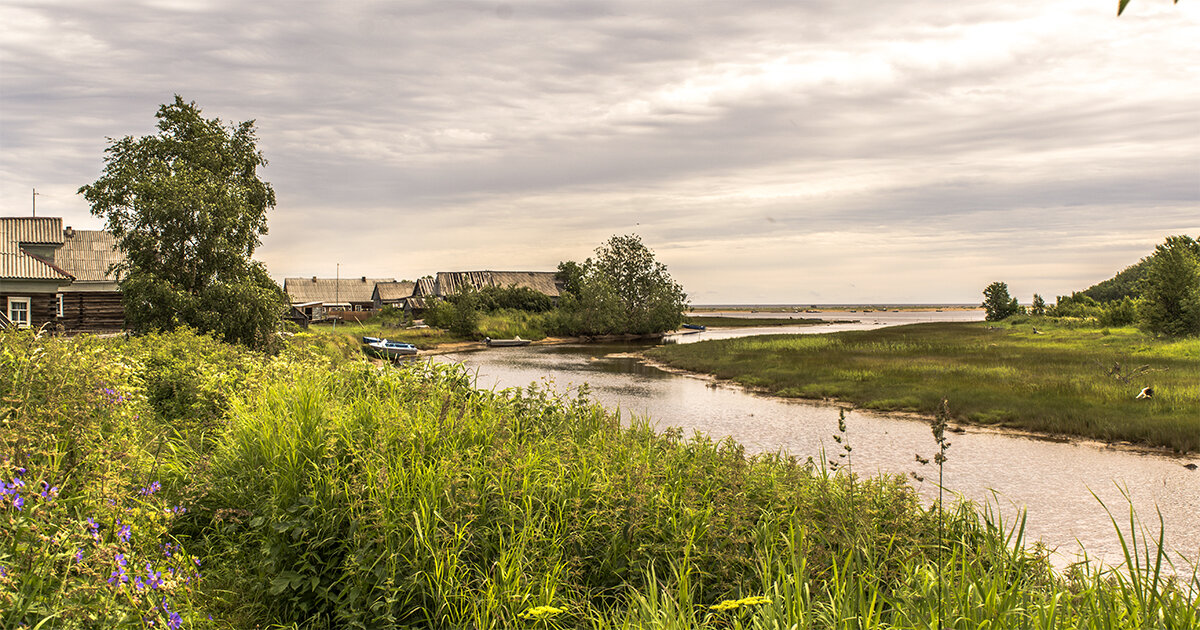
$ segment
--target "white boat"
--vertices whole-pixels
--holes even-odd
[[[403,356],[417,355],[418,348],[412,344],[401,342],[393,342],[386,339],[379,340],[365,344],[371,353],[383,358],[395,358]]]
[[[485,338],[486,345],[490,347],[510,347],[525,346],[529,345],[532,341],[522,339],[518,336],[512,339],[499,339]]]

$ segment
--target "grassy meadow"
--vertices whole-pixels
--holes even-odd
[[[1052,571],[1043,550],[1023,539],[1022,523],[1001,523],[987,509],[960,502],[926,509],[903,478],[855,476],[848,449],[838,470],[779,454],[747,456],[738,444],[670,430],[658,434],[642,421],[629,427],[581,394],[567,398],[537,387],[481,392],[461,368],[424,362],[380,367],[357,359],[353,347],[313,335],[296,335],[273,356],[253,353],[184,331],[126,339],[57,338],[10,330],[0,338],[0,628],[768,628],[882,630],[886,628],[1197,628],[1200,575],[1130,540],[1127,566],[1109,568],[1084,563],[1060,574]]]
[[[1001,323],[934,323],[819,335],[762,336],[660,347],[650,350],[647,355],[675,367],[705,373],[787,397],[845,400],[866,408],[934,413],[944,396],[957,420],[1114,441],[1127,441],[1186,452],[1200,451],[1200,339],[1155,339],[1133,328],[1100,328],[1028,318]],[[1154,387],[1154,397],[1148,400],[1135,398],[1144,386]]]

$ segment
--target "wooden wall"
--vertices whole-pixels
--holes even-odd
[[[62,324],[67,332],[111,332],[123,330],[125,323],[124,314],[120,291],[109,292],[68,292],[63,294],[63,316],[56,321]]]
[[[37,327],[49,322],[52,326],[57,321],[56,314],[56,299],[54,293],[41,293],[23,292],[19,290],[0,292],[0,307],[7,315],[8,305],[8,297],[30,297],[31,327]]]

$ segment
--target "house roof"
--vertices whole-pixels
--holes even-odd
[[[375,278],[359,277],[342,279],[310,277],[308,278],[285,278],[284,289],[291,303],[320,302],[327,304],[347,304],[355,302],[370,302],[376,284],[395,282],[395,278]]]
[[[397,301],[412,296],[416,283],[409,281],[402,281],[400,282],[381,282],[376,284],[372,296],[372,300],[377,299],[381,301]]]
[[[415,296],[433,296],[437,294],[437,287],[436,280],[431,277],[425,277],[417,279],[412,295]]]
[[[56,253],[55,258],[56,264],[74,277],[76,282],[116,282],[115,276],[109,273],[110,266],[124,261],[124,254],[117,249],[116,240],[111,233],[99,230],[69,230],[65,235],[63,246]]]
[[[557,272],[527,271],[489,271],[447,272],[438,272],[436,279],[436,295],[441,296],[455,295],[469,288],[477,290],[490,286],[504,288],[511,287],[528,288],[551,297],[559,297],[560,289],[555,279]]]
[[[72,276],[51,261],[26,251],[22,246],[34,246],[41,245],[60,246],[63,241],[62,218],[6,217],[0,217],[0,279],[70,281]]]

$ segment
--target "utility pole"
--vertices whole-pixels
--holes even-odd
[[[335,302],[340,309],[340,262],[336,265],[335,280]],[[337,318],[334,318],[333,325],[333,330],[336,331],[336,326]]]
[[[36,218],[36,198],[39,194],[34,187],[32,194],[32,216]]]

